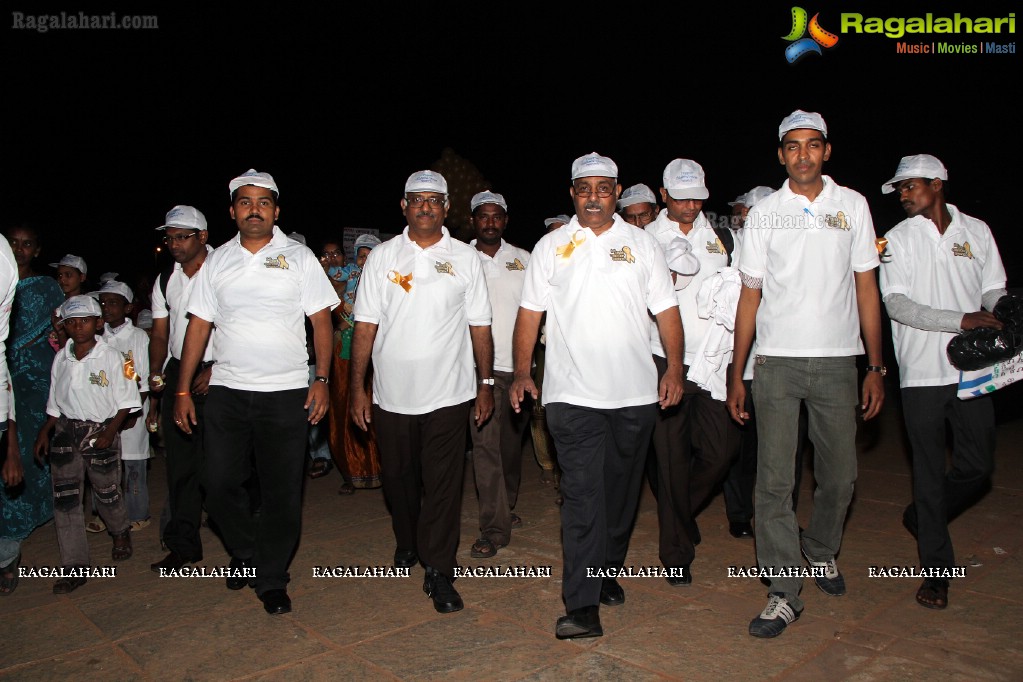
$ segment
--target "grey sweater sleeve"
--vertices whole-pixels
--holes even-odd
[[[960,311],[937,309],[920,304],[913,301],[903,294],[890,294],[883,299],[890,318],[905,325],[926,331],[932,331],[956,333],[960,332],[962,320],[965,313]],[[1000,298],[1006,294],[1006,289],[999,289],[986,292],[982,297],[982,305],[984,309],[991,310]]]

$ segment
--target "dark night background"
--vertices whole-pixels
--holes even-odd
[[[879,236],[904,217],[895,199],[879,192],[904,154],[935,153],[949,168],[950,201],[992,226],[1013,286],[1023,285],[1017,201],[1021,190],[1019,112],[1010,102],[1019,88],[1019,55],[898,55],[892,38],[841,33],[838,46],[789,66],[783,56],[793,2],[584,5],[465,4],[335,3],[308,10],[267,3],[25,3],[4,9],[3,226],[27,220],[44,231],[44,264],[70,252],[86,257],[92,275],[115,269],[128,282],[135,273],[151,274],[164,213],[177,203],[195,204],[207,215],[214,246],[236,233],[228,214],[228,180],[251,167],[273,173],[281,189],[281,227],[305,233],[313,247],[348,225],[398,233],[404,224],[398,205],[406,176],[437,161],[446,146],[469,160],[510,203],[509,240],[529,248],[542,233],[544,217],[571,210],[568,194],[570,164],[575,157],[596,150],[618,162],[624,187],[642,181],[657,189],[664,165],[676,156],[696,159],[706,168],[711,196],[704,209],[727,213],[726,202],[758,183],[777,187],[786,177],[776,158],[778,122],[795,107],[822,112],[829,126],[833,155],[824,172],[868,197]],[[800,4],[837,34],[842,11],[874,16],[1006,16],[1017,3],[971,2],[887,3],[820,0]],[[11,12],[103,14],[156,14],[159,30],[13,31]],[[1016,41],[1015,33],[990,36],[945,36],[948,42]]]

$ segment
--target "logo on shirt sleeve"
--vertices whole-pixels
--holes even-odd
[[[101,370],[97,373],[90,373],[89,378],[90,384],[96,385],[100,387],[106,387],[109,385],[109,381],[106,375],[105,370]]]
[[[618,262],[634,263],[636,259],[631,250],[630,246],[624,246],[620,249],[610,248],[610,254],[611,260]]]
[[[442,263],[438,261],[435,261],[435,268],[438,273],[443,274],[447,274],[454,277],[455,273],[453,267],[453,266],[450,262],[446,262]]]
[[[505,267],[510,271],[521,271],[525,270],[525,267],[519,258],[515,258],[514,261],[505,263]]]
[[[265,268],[285,269],[289,269],[289,265],[284,255],[282,254],[274,258],[268,256],[264,264]]]
[[[411,272],[407,275],[403,275],[399,272],[395,270],[389,271],[387,276],[389,281],[402,287],[406,293],[410,292],[412,287],[411,283],[413,276]]]
[[[974,258],[971,247],[968,241],[964,241],[962,245],[954,243],[951,251],[954,256],[964,257],[970,259]]]

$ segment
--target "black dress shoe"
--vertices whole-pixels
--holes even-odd
[[[233,557],[229,565],[232,575],[226,578],[226,587],[231,590],[240,590],[250,585],[250,578],[244,576],[244,569],[251,568],[251,560],[245,560]],[[236,577],[240,572],[240,576]]]
[[[432,569],[427,569],[424,581],[423,590],[433,601],[435,610],[441,613],[450,613],[462,610],[464,606],[463,601],[453,586],[451,578]]]
[[[259,597],[263,603],[264,609],[268,614],[273,615],[283,614],[291,612],[291,601],[285,589],[274,589],[264,593]]]
[[[729,522],[729,533],[735,538],[752,538],[754,535],[753,526],[748,522]]]
[[[689,566],[670,568],[669,571],[669,575],[665,578],[669,585],[673,586],[690,585],[692,582],[692,577]]]
[[[600,603],[610,606],[622,605],[625,600],[625,595],[623,589],[616,579],[604,578],[601,585],[600,598]]]
[[[185,564],[196,563],[202,560],[202,554],[196,557],[188,558],[183,557],[172,550],[165,558],[157,562],[151,564],[151,570],[155,572],[159,573],[161,569],[179,571]]]
[[[599,606],[589,606],[570,611],[567,615],[559,618],[556,625],[556,639],[576,639],[602,636],[603,632],[599,617]]]
[[[395,567],[406,568],[410,568],[414,566],[418,563],[418,558],[417,553],[413,550],[399,549],[395,550],[393,563]]]

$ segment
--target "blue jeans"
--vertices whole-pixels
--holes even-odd
[[[755,495],[755,525],[757,556],[760,567],[782,570],[803,566],[797,520],[792,507],[800,404],[805,403],[808,414],[808,435],[814,446],[814,469],[816,485],[812,520],[802,535],[802,547],[812,560],[824,561],[835,557],[840,548],[843,526],[852,497],[857,472],[856,447],[857,374],[854,357],[797,358],[757,355],[752,388],[757,417],[758,455]],[[770,592],[782,592],[796,611],[804,606],[798,596],[802,586],[802,577],[777,577],[771,579]]]
[[[147,468],[148,460],[122,460],[124,472],[123,492],[129,521],[142,521],[150,518],[149,505],[149,498],[147,480]]]
[[[332,413],[328,411],[327,417],[318,424],[309,426],[307,435],[308,443],[308,453],[310,458],[314,460],[319,459],[331,460],[331,454],[326,426],[327,424],[326,419],[332,419]],[[315,365],[309,365],[310,384],[316,378]],[[342,415],[345,419],[349,415]]]

